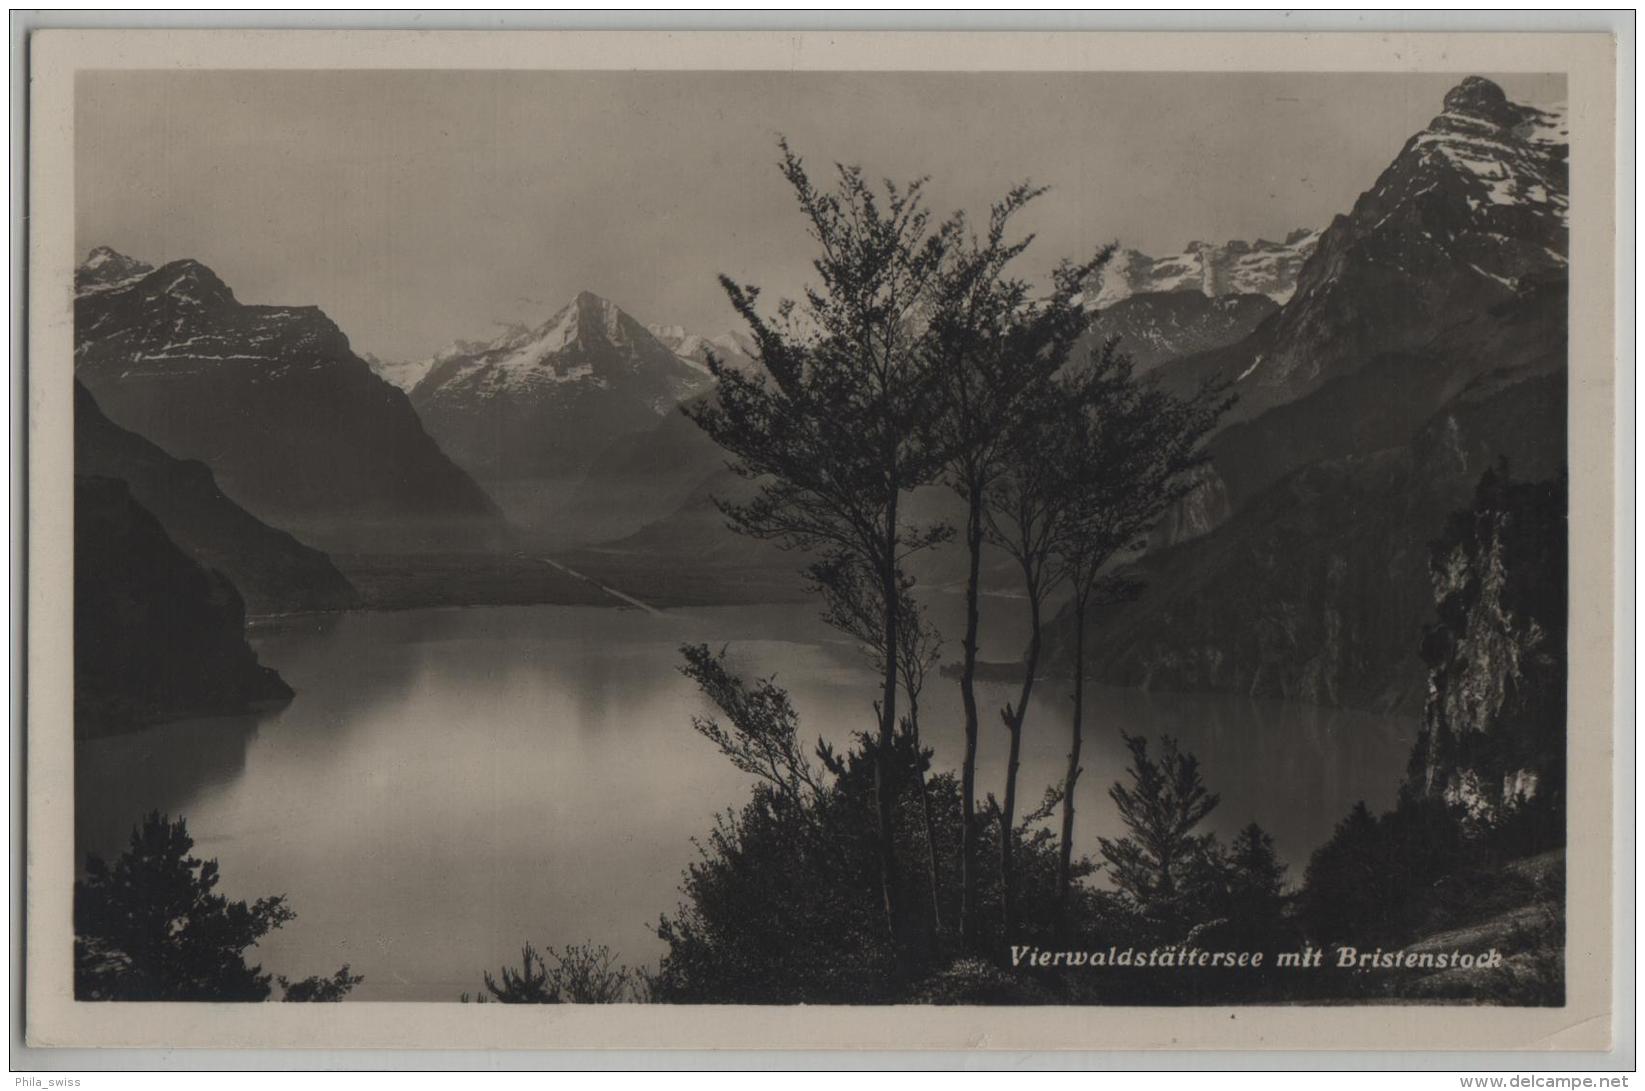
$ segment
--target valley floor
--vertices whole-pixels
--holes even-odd
[[[681,565],[660,561],[655,555],[588,549],[560,554],[459,552],[432,554],[335,554],[333,560],[359,593],[358,609],[391,610],[450,606],[554,605],[601,605],[646,608],[800,602],[806,598],[800,581],[790,570],[722,565]]]
[[[729,563],[682,564],[658,558],[655,554],[589,548],[560,555],[555,559],[585,576],[658,608],[692,606],[798,603],[813,601],[793,568],[767,565],[754,566]]]
[[[511,605],[616,605],[617,601],[596,585],[527,556],[502,553],[444,553],[440,554],[335,554],[332,559],[358,591],[360,609],[389,610],[447,606]]]

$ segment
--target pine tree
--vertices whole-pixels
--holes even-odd
[[[286,1002],[340,1002],[357,985],[364,981],[363,975],[352,974],[349,964],[345,964],[330,977],[316,975],[294,982],[282,976],[277,979],[282,991],[282,1000]]]
[[[1121,734],[1132,760],[1127,772],[1131,784],[1115,781],[1109,792],[1129,833],[1122,839],[1099,838],[1100,849],[1116,887],[1143,915],[1173,926],[1181,925],[1194,909],[1197,881],[1208,870],[1199,866],[1214,849],[1212,836],[1193,832],[1221,801],[1204,787],[1197,758],[1181,750],[1175,738],[1163,737],[1158,761],[1150,757],[1146,738]]]
[[[245,951],[270,932],[296,918],[282,894],[250,902],[230,900],[215,891],[221,877],[217,860],[203,861],[191,854],[194,843],[183,820],[151,812],[132,833],[127,850],[111,865],[96,855],[88,856],[86,876],[74,886],[75,992],[79,1000],[258,1001],[270,998],[272,975],[245,961]],[[299,994],[288,999],[339,999],[362,979],[344,967],[330,979],[311,978],[294,986]]]
[[[1228,855],[1228,884],[1231,916],[1236,934],[1247,941],[1274,934],[1279,923],[1283,907],[1286,866],[1279,860],[1272,837],[1253,821],[1235,836]]]
[[[522,946],[520,969],[504,965],[495,978],[488,970],[482,973],[486,992],[473,996],[476,1003],[533,1004],[610,1004],[645,998],[642,975],[622,964],[607,946],[588,943],[548,949],[546,957],[528,942]],[[470,1002],[470,994],[464,993],[460,998],[463,1003]]]

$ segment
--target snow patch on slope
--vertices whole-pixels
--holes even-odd
[[[1261,294],[1283,304],[1291,298],[1301,266],[1319,243],[1320,231],[1299,228],[1280,242],[1262,239],[1251,242],[1237,240],[1223,243],[1190,242],[1181,253],[1155,258],[1134,249],[1119,250],[1080,299],[1086,308],[1103,309],[1131,296],[1147,292],[1198,292],[1212,298],[1242,294]]]

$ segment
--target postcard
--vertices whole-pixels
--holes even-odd
[[[1602,34],[44,31],[30,41],[27,1036],[34,1046],[1604,1050],[1612,1040],[1616,285],[1615,39]]]

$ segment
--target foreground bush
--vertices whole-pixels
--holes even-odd
[[[96,855],[88,857],[86,877],[74,884],[74,981],[77,1000],[260,1001],[270,998],[272,975],[247,962],[244,953],[265,935],[296,918],[283,895],[261,898],[248,905],[214,892],[220,879],[218,863],[191,856],[194,842],[183,821],[151,812],[133,832],[128,849],[111,866]],[[278,979],[288,1001],[337,1001],[364,979],[344,966],[330,978],[312,977],[296,983]]]

